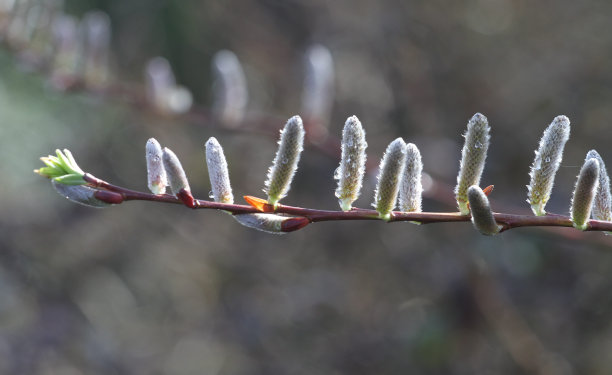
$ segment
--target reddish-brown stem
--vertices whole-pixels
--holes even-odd
[[[375,210],[358,208],[350,211],[321,210],[277,204],[273,212],[306,218],[310,222],[357,220],[382,220]],[[549,214],[545,216],[535,216],[500,213],[494,213],[494,217],[498,223],[503,226],[502,231],[520,227],[534,227],[538,226],[553,227],[574,227],[570,217],[554,214]],[[99,188],[121,194],[124,201],[135,200],[150,201],[185,205],[183,201],[176,197],[168,194],[158,195],[136,191],[113,185],[90,174],[85,174],[83,178],[93,187]],[[442,212],[393,212],[389,222],[408,221],[424,224],[448,222],[463,222],[470,221],[470,215],[462,215],[457,212],[446,213]],[[258,209],[249,205],[245,205],[221,203],[198,199],[194,199],[194,209],[213,209],[226,211],[235,214],[260,213]],[[612,222],[592,220],[588,222],[587,231],[612,231]]]

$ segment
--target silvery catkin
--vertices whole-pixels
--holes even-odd
[[[469,214],[467,190],[470,186],[479,184],[482,173],[484,169],[487,152],[489,144],[490,134],[489,136],[490,129],[487,118],[480,113],[476,113],[469,121],[465,135],[465,142],[462,151],[462,155],[460,163],[460,170],[457,179],[457,185],[455,189],[456,199],[461,214],[465,215]]]

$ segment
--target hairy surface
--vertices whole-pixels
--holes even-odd
[[[586,229],[586,223],[590,216],[596,192],[598,188],[600,170],[598,161],[593,157],[585,162],[580,171],[573,194],[570,210],[571,217],[575,227],[582,230]]]
[[[212,192],[212,197],[216,202],[227,203],[233,203],[234,201],[229,175],[227,162],[222,148],[218,141],[212,136],[206,143],[206,160]]]
[[[463,147],[459,173],[457,179],[457,185],[455,189],[456,198],[460,212],[465,215],[469,214],[467,190],[471,185],[479,185],[480,179],[484,168],[490,137],[489,133],[490,129],[487,118],[480,113],[476,113],[469,121],[465,135],[465,142]]]
[[[539,148],[535,153],[535,158],[530,171],[531,180],[528,186],[528,200],[535,215],[540,216],[545,214],[544,208],[550,196],[554,183],[554,179],[561,162],[564,148],[570,134],[570,120],[565,116],[557,116],[544,132],[539,144]]]
[[[377,184],[375,194],[375,200],[373,204],[382,219],[388,220],[390,216],[390,212],[395,208],[403,169],[406,157],[406,149],[405,144],[402,138],[398,138],[389,144],[382,159],[380,164]]]
[[[365,139],[365,133],[359,120],[356,116],[352,116],[347,119],[343,130],[341,148],[342,146],[342,154],[340,164],[338,168],[334,174],[334,178],[338,180],[338,185],[335,194],[343,211],[347,211],[351,209],[352,204],[359,196],[365,171],[366,153],[367,143]]]
[[[608,221],[612,221],[612,201],[610,189],[610,180],[603,160],[597,151],[591,149],[587,154],[585,161],[593,158],[597,160],[599,165],[599,182],[592,208],[592,218],[597,220]]]
[[[399,210],[406,212],[421,212],[422,208],[422,175],[423,165],[420,152],[416,145],[410,143],[406,145],[406,160],[399,195]]]
[[[297,169],[298,164],[303,147],[304,137],[304,130],[302,120],[299,116],[294,116],[290,118],[281,132],[278,150],[273,161],[272,165],[269,169],[264,190],[268,195],[268,203],[275,204],[286,195],[290,188],[291,182]]]

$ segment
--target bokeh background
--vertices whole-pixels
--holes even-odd
[[[211,117],[168,116],[117,95],[53,88],[48,69],[27,64],[28,43],[3,45],[0,61],[0,374],[401,374],[608,374],[612,372],[612,239],[599,233],[521,227],[491,238],[480,235],[467,223],[416,226],[408,223],[336,222],[314,224],[290,235],[276,236],[241,227],[227,214],[135,201],[102,210],[75,205],[56,194],[47,181],[31,172],[42,165],[38,158],[66,146],[88,172],[122,186],[146,191],[145,141],[152,136],[175,151],[182,161],[196,196],[206,197],[210,188],[204,161],[204,141],[214,135],[224,147],[236,196],[259,195],[277,140],[248,130],[249,119],[264,114],[271,129],[280,129],[286,118],[301,112],[305,51],[316,42],[329,48],[335,70],[333,106],[326,125],[330,135],[338,136],[348,115],[359,116],[367,132],[369,160],[376,164],[388,143],[399,136],[420,146],[426,171],[434,181],[423,204],[426,211],[453,211],[452,194],[465,124],[476,111],[487,115],[493,130],[483,185],[496,185],[491,200],[494,210],[529,214],[526,196],[529,166],[542,131],[556,115],[565,114],[572,120],[572,132],[547,210],[567,215],[573,183],[587,151],[595,147],[611,165],[612,73],[612,2],[492,0],[452,1],[277,1],[65,0],[64,11],[79,18],[94,8],[108,13],[112,27],[112,80],[142,91],[143,68],[152,56],[165,56],[174,69],[178,82],[190,89],[199,108],[211,108],[214,97],[211,59],[219,49],[233,50],[243,65],[251,99],[244,126],[228,130]],[[337,208],[332,175],[339,161],[308,145],[286,204],[328,209]],[[358,207],[371,205],[375,171],[367,177]]]

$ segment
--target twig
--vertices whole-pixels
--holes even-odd
[[[273,209],[272,213],[283,214],[306,218],[310,222],[361,220],[382,220],[379,216],[378,212],[374,210],[357,208],[350,211],[321,210],[278,204]],[[520,227],[573,227],[571,217],[549,213],[545,216],[539,216],[519,215],[503,213],[493,213],[496,223],[502,225],[502,231]],[[87,173],[82,177],[92,187],[106,190],[121,194],[124,201],[150,201],[162,203],[185,204],[181,200],[172,195],[166,194],[157,195],[149,193],[136,191],[111,184]],[[462,215],[458,212],[402,212],[394,211],[388,222],[418,222],[422,224],[449,222],[468,222],[472,219],[470,215]],[[262,211],[250,205],[245,205],[221,203],[205,200],[195,199],[195,209],[213,209],[226,211],[234,215],[241,214],[262,213]],[[612,231],[612,222],[607,222],[595,220],[589,220],[585,231]]]

